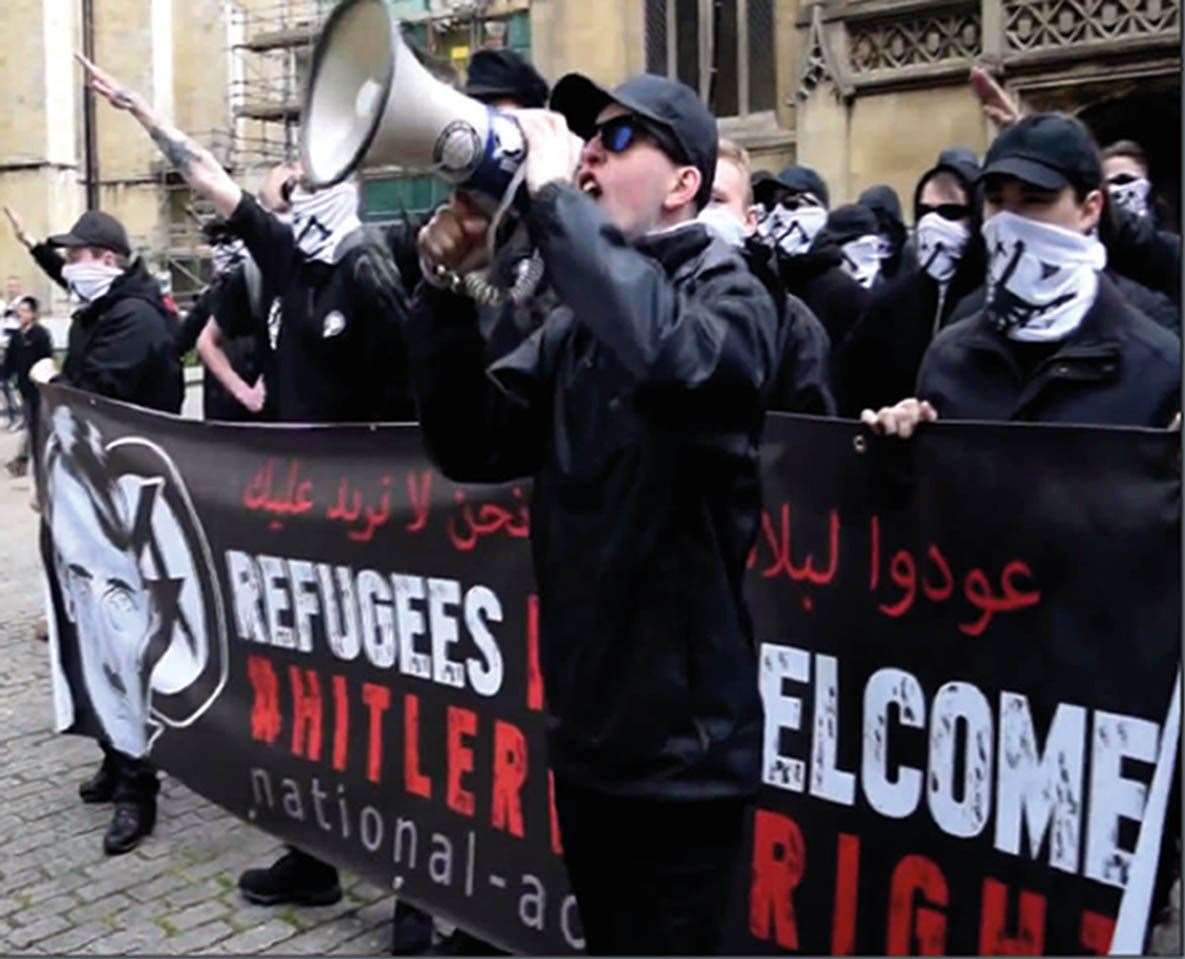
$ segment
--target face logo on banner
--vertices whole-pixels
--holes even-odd
[[[53,545],[54,568],[62,593],[65,616],[77,633],[78,671],[72,682],[83,684],[97,723],[114,747],[132,756],[145,756],[166,727],[185,727],[197,719],[215,700],[227,681],[227,643],[221,597],[210,551],[182,478],[166,452],[148,440],[125,436],[107,443],[96,426],[64,405],[54,410],[45,453],[45,515]]]

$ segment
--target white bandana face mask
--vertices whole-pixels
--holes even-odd
[[[125,271],[120,268],[95,261],[65,264],[62,269],[62,276],[72,294],[83,303],[94,302],[106,294],[116,279]]]
[[[1112,182],[1108,184],[1108,191],[1111,201],[1117,206],[1139,217],[1145,217],[1148,213],[1148,203],[1151,187],[1150,182],[1144,178],[1134,178],[1121,183]]]
[[[881,249],[880,238],[874,234],[869,234],[841,245],[843,260],[841,266],[844,271],[866,289],[870,289],[880,272],[881,260]]]
[[[743,225],[725,206],[713,204],[708,206],[698,215],[697,219],[732,247],[743,247],[746,239],[746,233]]]
[[[332,264],[339,243],[347,235],[362,225],[357,215],[358,201],[357,187],[352,183],[346,182],[311,194],[300,188],[293,191],[291,199],[291,226],[299,248],[310,259]]]
[[[982,226],[988,252],[986,312],[989,323],[1010,338],[1022,342],[1053,342],[1063,339],[1076,329],[1094,301],[1098,287],[1098,273],[1106,267],[1106,250],[1096,238],[1003,211],[993,216]]]
[[[954,274],[970,239],[970,230],[963,222],[946,219],[936,212],[931,212],[922,217],[917,223],[916,234],[919,261],[924,271],[940,284],[948,283]]]
[[[770,238],[780,251],[789,256],[800,255],[808,251],[815,237],[825,224],[828,214],[824,208],[815,206],[804,207],[791,211],[779,205],[769,215],[770,226],[769,231]]]

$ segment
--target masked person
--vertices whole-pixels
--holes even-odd
[[[100,211],[85,212],[68,233],[52,236],[43,243],[34,243],[17,222],[18,234],[44,272],[69,291],[79,307],[73,315],[60,381],[77,389],[175,415],[180,412],[184,389],[181,367],[173,347],[174,322],[163,303],[160,288],[140,258],[132,258],[128,237],[120,221]],[[133,850],[154,826],[159,782],[149,761],[107,738],[99,740],[105,757],[99,771],[79,788],[83,802],[116,802],[113,817],[103,841],[105,853],[118,854]],[[85,647],[88,634],[80,632],[80,642]]]
[[[826,223],[829,195],[826,184],[816,171],[804,166],[790,166],[774,177],[763,173],[752,180],[758,208],[757,236],[784,257],[796,257],[806,253],[817,234]]]
[[[1058,113],[1030,115],[1007,127],[993,143],[985,159],[983,173],[987,282],[985,306],[977,314],[942,331],[925,353],[914,398],[878,411],[865,410],[861,418],[879,431],[908,437],[920,422],[936,418],[1167,427],[1180,407],[1180,341],[1128,305],[1103,272],[1108,254],[1094,233],[1104,208],[1105,183],[1096,144],[1082,123]]]
[[[33,447],[34,433],[39,401],[39,392],[30,377],[30,371],[36,363],[53,355],[52,339],[47,329],[40,323],[39,304],[35,297],[25,296],[16,303],[16,311],[19,327],[9,346],[5,361],[14,379],[21,399],[24,419],[24,432],[17,454],[6,466],[11,476],[25,476]]]
[[[282,182],[278,193],[290,208],[289,223],[282,222],[237,185],[209,151],[158,118],[147,101],[81,57],[94,89],[117,109],[130,111],[194,191],[209,200],[230,231],[242,240],[259,269],[270,309],[258,332],[268,345],[263,361],[268,406],[275,419],[288,422],[370,422],[414,419],[414,409],[408,388],[406,351],[400,327],[407,303],[390,254],[379,245],[365,242],[357,214],[357,186],[348,181],[322,191],[306,190],[298,166]],[[248,870],[239,879],[239,889],[250,901],[267,905],[284,903],[329,904],[342,896],[336,868],[294,847],[269,868]]]
[[[776,373],[771,380],[768,402],[769,410],[827,416],[835,415],[835,406],[830,387],[830,344],[826,331],[802,301],[785,291],[771,263],[770,250],[756,235],[759,212],[754,200],[749,153],[733,141],[721,138],[710,204],[699,216],[700,221],[712,228],[727,242],[741,251],[750,268],[766,287],[778,309],[778,339]]]
[[[1138,217],[1149,217],[1152,211],[1151,203],[1152,185],[1149,179],[1149,168],[1146,154],[1138,144],[1130,140],[1120,140],[1108,146],[1102,153],[1104,174],[1110,199],[1113,205]]]
[[[844,416],[859,416],[861,409],[890,405],[913,392],[922,358],[935,334],[948,323],[959,304],[981,287],[984,280],[984,248],[980,231],[981,217],[976,187],[980,167],[973,152],[957,147],[942,151],[937,161],[919,180],[914,195],[915,239],[919,262],[913,269],[874,291],[864,315],[837,349],[842,380],[837,384],[841,411]]]
[[[862,192],[857,200],[858,204],[869,210],[877,219],[880,250],[880,276],[889,281],[917,266],[916,255],[903,219],[900,200],[895,190],[884,183],[869,188]]]
[[[689,87],[657,76],[639,75],[608,92],[574,74],[556,84],[550,112],[519,112],[528,146],[525,175],[530,233],[544,260],[558,304],[543,324],[512,352],[488,367],[474,305],[436,285],[483,247],[488,221],[461,198],[437,214],[419,236],[426,274],[408,330],[425,447],[446,475],[468,482],[533,476],[532,543],[539,588],[551,764],[566,860],[590,954],[708,954],[718,950],[748,803],[758,782],[761,727],[752,633],[741,590],[745,559],[756,535],[759,506],[758,448],[777,332],[775,304],[735,251],[694,218],[710,200],[717,155],[716,121]]]

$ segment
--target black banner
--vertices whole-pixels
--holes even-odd
[[[1100,952],[1143,935],[1180,720],[1167,721],[1180,654],[1179,438],[1149,431],[936,424],[910,442],[871,440],[852,423],[775,416],[767,429],[764,517],[749,571],[766,725],[762,786],[738,887],[732,943],[737,952],[885,953]],[[414,427],[257,427],[184,422],[54,387],[46,387],[39,469],[59,729],[107,737],[127,753],[145,754],[223,808],[511,950],[560,954],[582,948],[577,910],[566,884],[544,744],[545,707],[529,538],[529,485],[457,486],[431,470]]]

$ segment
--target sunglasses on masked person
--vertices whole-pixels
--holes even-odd
[[[970,206],[965,204],[947,203],[934,205],[922,203],[918,205],[917,217],[918,221],[930,213],[935,213],[942,218],[949,221],[959,221],[969,217],[971,211]]]
[[[605,151],[612,154],[622,154],[637,142],[649,142],[658,147],[676,162],[683,163],[691,162],[686,158],[682,149],[672,136],[656,124],[651,124],[634,115],[623,115],[606,121],[594,127],[593,138],[599,137]]]

